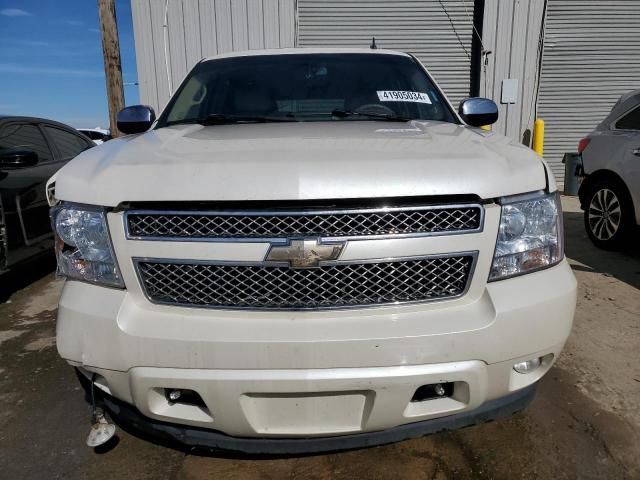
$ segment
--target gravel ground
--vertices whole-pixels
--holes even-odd
[[[56,303],[62,284],[51,273],[51,262],[40,262],[18,276],[1,279],[5,295],[0,304],[0,402],[0,477],[21,479],[86,478],[164,478],[187,479],[210,478],[299,478],[494,479],[539,478],[569,479],[640,478],[640,253],[637,249],[621,253],[605,252],[595,249],[586,238],[576,198],[564,198],[567,254],[579,282],[578,307],[573,331],[562,357],[540,383],[536,397],[527,410],[509,419],[387,446],[333,454],[290,458],[254,458],[195,454],[158,445],[133,436],[120,429],[117,443],[107,450],[95,451],[83,446],[89,425],[89,411],[71,368],[58,358],[55,348],[55,325]]]

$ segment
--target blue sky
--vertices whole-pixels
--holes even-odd
[[[102,48],[96,0],[0,0],[0,114],[11,114],[36,116],[58,120],[76,127],[108,127],[108,117]],[[116,0],[116,12],[118,23],[124,83],[137,81],[130,0]],[[129,105],[138,103],[138,86],[125,86],[125,101]]]

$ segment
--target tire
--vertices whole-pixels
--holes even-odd
[[[617,179],[604,178],[596,180],[587,193],[584,212],[584,220],[585,228],[589,237],[596,247],[607,250],[616,250],[624,246],[633,231],[635,222],[632,202],[625,186]]]

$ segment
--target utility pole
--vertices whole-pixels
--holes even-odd
[[[121,61],[114,0],[97,0],[98,5],[100,25],[102,40],[103,53],[109,113],[111,136],[116,137],[120,135],[117,129],[116,117],[118,112],[124,107],[124,96]]]

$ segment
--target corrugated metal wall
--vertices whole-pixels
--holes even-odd
[[[295,43],[295,0],[168,0],[168,54],[172,83],[175,90],[187,72],[202,58],[226,52],[259,48],[293,47]],[[164,0],[132,0],[132,8],[140,97],[141,102],[153,106],[157,111],[161,110],[169,99],[169,82],[166,69],[164,46]]]
[[[482,66],[480,86],[480,95],[494,100],[498,105],[500,113],[498,121],[493,127],[493,131],[504,134],[529,146],[535,117],[535,95],[537,80],[539,52],[542,39],[542,23],[544,8],[544,0],[485,0],[482,36],[485,49],[492,52],[487,57],[486,66]],[[512,104],[501,104],[502,79],[518,79],[517,101]]]
[[[298,46],[327,46],[368,47],[374,35],[379,47],[399,50],[414,54],[422,61],[455,105],[462,98],[468,96],[470,91],[471,47],[474,0],[464,0],[298,0]]]
[[[545,157],[552,165],[556,178],[563,179],[563,166],[560,162],[565,152],[576,152],[579,139],[590,132],[606,115],[621,94],[640,87],[640,0],[597,1],[581,0],[549,0],[548,5],[543,61],[538,106],[538,116],[546,121]]]

